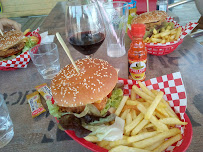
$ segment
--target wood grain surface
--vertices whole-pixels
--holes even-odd
[[[26,95],[36,90],[33,87],[46,82],[49,86],[51,80],[44,80],[40,75],[31,60],[26,69],[20,69],[13,71],[0,71],[0,91],[3,95],[9,109],[11,118],[13,120],[15,133],[14,137],[10,143],[0,150],[0,152],[37,152],[35,151],[44,152],[77,152],[79,151],[86,152],[90,151],[74,141],[64,132],[57,129],[57,124],[54,118],[46,112],[35,119],[32,118],[30,109],[26,99]],[[180,71],[183,79],[187,94],[188,104],[187,109],[187,113],[193,125],[193,137],[192,142],[187,152],[201,152],[203,148],[202,140],[203,136],[203,85],[202,81],[203,73],[203,47],[188,35],[179,47],[173,52],[168,55],[163,56],[159,56],[148,55],[147,70],[147,80],[151,78],[157,77],[175,72]],[[59,31],[65,41],[65,25],[64,17],[65,7],[64,3],[58,3],[48,16],[46,18],[44,22],[41,26],[41,31],[39,32],[49,31],[49,34],[54,34]],[[106,60],[116,68],[120,68],[119,77],[128,78],[128,67],[127,54],[119,58],[111,58],[107,56],[106,47],[106,42],[104,42],[100,49],[95,53],[94,57],[100,58]],[[57,40],[55,39],[59,51],[61,68],[71,63]],[[79,59],[84,57],[67,43],[68,48],[69,48],[74,60]],[[125,40],[126,44],[126,50],[128,50],[131,41],[126,34]],[[43,99],[42,101],[46,108],[46,106]]]

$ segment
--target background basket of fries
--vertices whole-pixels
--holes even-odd
[[[29,46],[30,48],[33,44],[34,43],[36,45],[41,43],[41,37],[39,33],[38,34],[39,30],[40,29],[36,29],[36,30],[32,32],[28,32],[28,30],[25,31],[25,36],[22,41],[24,41],[26,45],[25,45],[24,49],[21,54],[14,55],[6,59],[4,59],[0,60],[0,70],[7,71],[11,70],[15,70],[19,68],[26,68],[30,60],[31,59],[29,53],[28,55]]]
[[[149,37],[145,37],[144,40],[148,53],[151,54],[159,56],[168,54],[174,51],[183,41],[184,37],[188,34],[196,27],[198,23],[193,23],[189,22],[186,26],[181,26],[171,17],[167,17],[166,20],[168,23],[168,25],[164,28],[158,31],[155,29],[153,30],[153,34]],[[132,39],[132,37],[129,29],[128,31],[127,31],[130,38]]]
[[[189,147],[192,137],[192,126],[190,121],[188,117],[185,113],[187,105],[187,99],[185,90],[183,82],[181,76],[180,72],[176,72],[171,74],[151,79],[142,83],[130,80],[119,78],[118,82],[124,84],[123,92],[124,96],[118,107],[114,113],[125,121],[123,138],[118,140],[113,141],[99,140],[95,135],[89,135],[84,138],[78,138],[73,131],[66,130],[67,134],[82,145],[88,148],[93,151],[114,152],[125,152],[129,151],[150,152],[160,152],[164,151],[183,152]]]

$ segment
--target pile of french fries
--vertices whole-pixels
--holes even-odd
[[[88,136],[84,138],[87,140],[96,143],[101,147],[109,150],[109,152],[135,152],[133,151],[140,152],[161,152],[174,143],[182,139],[181,130],[175,126],[178,125],[187,125],[187,122],[182,122],[171,108],[168,103],[168,102],[163,99],[163,92],[154,90],[149,90],[143,83],[139,82],[140,90],[135,84],[132,88],[131,93],[131,98],[124,96],[119,106],[115,112],[115,114],[125,120],[124,134],[122,139],[115,141],[98,141],[96,136]],[[142,98],[136,98],[136,94],[137,95]]]
[[[180,38],[181,30],[182,30],[181,27],[175,28],[170,27],[172,26],[168,26],[165,28],[163,28],[158,32],[154,27],[153,32],[153,33],[151,37],[146,37],[144,40],[145,43],[160,43],[164,44],[162,43],[172,42],[176,40],[178,40],[179,36]]]

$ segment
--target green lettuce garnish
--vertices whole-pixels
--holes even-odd
[[[102,115],[104,115],[111,107],[118,108],[119,105],[123,97],[123,93],[122,89],[118,88],[117,88],[113,90],[112,93],[111,97],[109,98],[105,107],[101,112]]]
[[[86,114],[90,114],[96,116],[102,116],[99,110],[92,104],[87,104],[84,110],[85,111],[83,111],[79,114],[71,112],[67,112],[65,113],[59,112],[59,107],[55,104],[51,104],[53,103],[49,100],[46,101],[49,111],[49,113],[53,116],[57,118],[61,118],[61,116],[63,116],[67,114],[72,114],[76,116],[78,118],[84,117]]]
[[[47,100],[46,102],[49,110],[49,113],[53,116],[57,118],[59,118],[63,115],[61,114],[63,113],[59,112],[59,108],[56,104],[52,104],[52,101],[51,100]]]
[[[94,121],[88,124],[92,125],[97,124],[102,124],[115,120],[116,115],[113,113],[108,116],[104,118],[101,117],[98,121]]]
[[[115,123],[109,126],[107,125],[101,124],[103,125],[85,125],[84,127],[87,129],[92,131],[93,132],[89,134],[92,135],[93,135],[97,136],[99,141],[103,140],[112,141],[118,140],[123,138],[123,133],[125,121],[119,117],[116,116],[115,121]]]
[[[29,38],[28,36],[28,40],[26,41],[24,49],[22,51],[23,53],[27,51],[31,48],[37,44],[37,42],[36,41],[32,41],[30,36]]]

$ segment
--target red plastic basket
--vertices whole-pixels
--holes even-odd
[[[188,148],[191,142],[193,133],[192,129],[192,125],[188,116],[185,113],[184,117],[186,122],[188,122],[187,126],[186,124],[185,132],[183,136],[183,141],[181,145],[177,147],[176,146],[173,150],[173,152],[185,152]],[[79,138],[76,136],[74,131],[70,130],[66,130],[65,132],[74,140],[83,146],[89,149],[94,152],[100,152],[100,151],[104,152],[108,152],[108,150],[101,147],[91,142],[87,141],[83,138]]]
[[[183,39],[182,39],[177,43],[165,46],[159,46],[153,45],[155,46],[148,44],[150,43],[146,43],[146,46],[148,53],[154,55],[159,56],[168,54],[174,51],[183,41]]]
[[[171,151],[176,152],[185,152],[189,146],[191,142],[193,133],[192,126],[191,122],[188,116],[184,112],[184,118],[185,122],[188,122],[184,129],[183,140],[180,146],[175,146],[175,148]],[[74,131],[70,130],[66,130],[65,132],[73,139],[80,144],[89,149],[92,151],[96,152],[100,152],[100,151],[104,152],[108,152],[108,150],[101,147],[91,142],[87,141],[83,138],[79,138],[76,136]],[[127,79],[119,78],[119,80],[123,80],[125,85],[126,84],[129,83],[126,81],[128,81]],[[135,81],[130,80],[130,84],[132,85],[136,83]],[[130,89],[129,88],[131,86],[127,86],[129,87],[125,89],[124,93],[125,95],[125,91]],[[53,97],[52,99],[52,103],[54,103]],[[58,120],[57,121],[58,123]]]
[[[0,70],[5,71],[9,71],[18,69],[19,68],[13,67],[8,67],[0,66]],[[36,33],[35,31],[34,36],[37,36],[39,40],[37,44],[40,44],[41,42],[41,37],[39,33],[37,31]],[[32,32],[28,32],[25,36],[30,37],[28,36],[33,36]],[[24,51],[24,53],[25,53],[25,52]]]
[[[170,53],[174,51],[183,41],[183,39],[179,39],[181,40],[176,43],[171,44],[167,45],[164,46],[155,44],[153,45],[149,43],[145,43],[146,48],[149,54],[155,55],[158,56],[165,55]],[[132,38],[130,31],[130,30],[127,31],[129,37],[130,37],[131,40]]]

